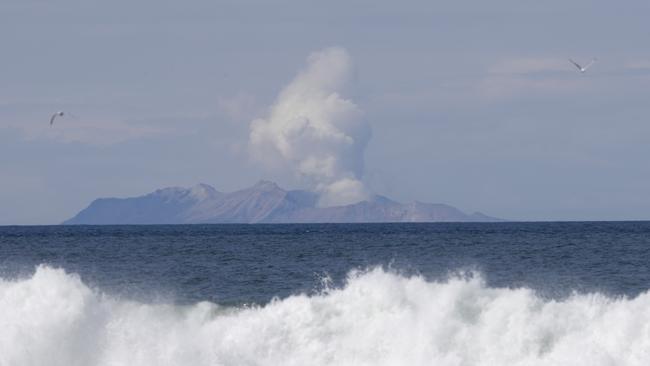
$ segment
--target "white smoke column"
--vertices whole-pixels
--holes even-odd
[[[321,195],[319,205],[324,206],[344,205],[367,199],[368,191],[361,180],[364,168],[363,154],[370,136],[370,127],[363,119],[362,111],[352,102],[341,95],[350,77],[352,68],[350,58],[346,50],[337,47],[322,50],[311,54],[308,59],[308,65],[282,90],[273,106],[267,119],[259,119],[251,122],[250,142],[251,150],[254,156],[263,160],[270,150],[274,151],[302,178],[306,178]]]

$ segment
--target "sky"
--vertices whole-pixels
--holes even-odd
[[[260,179],[271,179],[284,187],[327,190],[345,179],[358,185],[360,194],[381,194],[403,202],[417,201],[449,204],[468,212],[479,211],[492,216],[515,220],[650,220],[650,49],[646,46],[650,35],[650,2],[644,1],[408,1],[181,1],[2,0],[0,12],[0,224],[57,224],[77,213],[97,197],[135,197],[165,186],[190,186],[203,182],[227,192],[250,186]],[[315,97],[301,102],[319,115],[341,110],[365,132],[354,131],[342,141],[354,140],[354,159],[362,159],[362,168],[336,168],[326,182],[321,173],[310,176],[296,156],[305,149],[305,139],[279,164],[264,163],[253,151],[257,143],[251,132],[260,126],[267,126],[262,139],[278,151],[279,141],[270,133],[291,105],[288,101],[314,67],[314,60],[325,59],[324,75],[330,75],[330,64],[340,61],[341,84],[309,87]],[[566,59],[586,63],[595,56],[599,60],[583,75]],[[336,96],[333,109],[319,109],[322,92]],[[59,109],[69,113],[49,127],[49,117]],[[332,60],[320,56],[329,49],[341,53]]]

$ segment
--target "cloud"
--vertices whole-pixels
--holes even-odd
[[[121,120],[101,119],[88,120],[83,118],[77,118],[66,116],[62,118],[58,118],[53,126],[48,125],[49,115],[34,123],[35,119],[24,123],[17,123],[5,122],[1,127],[14,129],[20,132],[25,140],[52,140],[67,143],[76,142],[89,145],[98,145],[102,146],[115,144],[134,139],[155,137],[174,133],[171,128],[162,127],[146,124],[125,122]]]
[[[504,99],[515,98],[527,95],[535,95],[571,93],[577,93],[589,90],[590,78],[581,77],[574,66],[569,63],[568,59],[546,57],[548,58],[524,58],[503,60],[490,67],[486,76],[477,83],[476,91],[479,96],[490,99]]]
[[[634,59],[636,60],[627,61],[624,65],[625,68],[630,69],[650,69],[650,60],[646,59]]]
[[[571,80],[559,78],[531,79],[513,76],[502,76],[498,77],[490,76],[480,81],[477,88],[478,93],[482,96],[491,99],[505,99],[518,97],[522,97],[528,95],[552,94],[565,93],[579,93],[588,91],[586,81],[577,79]]]
[[[96,145],[110,145],[134,139],[147,138],[170,134],[171,130],[167,128],[150,126],[150,125],[128,123],[123,121],[118,120],[116,121],[95,121],[91,124],[86,124],[82,122],[74,122],[51,129],[47,135],[64,142],[77,142]]]
[[[307,61],[307,67],[298,74],[280,93],[267,118],[255,120],[251,123],[249,145],[254,158],[268,163],[273,155],[287,165],[300,177],[307,180],[321,195],[320,204],[324,206],[345,204],[357,202],[367,198],[368,192],[362,181],[364,169],[363,155],[371,134],[370,126],[364,121],[362,112],[356,104],[342,96],[352,71],[351,59],[346,50],[336,47],[322,50],[311,54]]]
[[[519,58],[503,60],[490,67],[489,72],[491,74],[528,74],[553,71],[565,71],[569,70],[568,59],[548,57],[544,57],[540,58]]]

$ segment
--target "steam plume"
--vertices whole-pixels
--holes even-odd
[[[273,151],[301,177],[309,181],[315,190],[321,194],[320,206],[329,206],[353,203],[366,199],[369,193],[361,180],[364,168],[363,154],[371,133],[369,125],[364,121],[362,112],[356,104],[341,95],[349,80],[352,68],[349,54],[343,48],[328,48],[311,54],[308,58],[307,67],[296,76],[280,93],[267,118],[254,120],[251,124],[250,143],[252,153],[263,160],[269,150]]]

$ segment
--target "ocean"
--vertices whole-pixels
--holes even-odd
[[[515,365],[650,365],[650,222],[575,222],[567,223],[488,223],[265,225],[80,226],[0,227],[0,366],[55,365]]]

